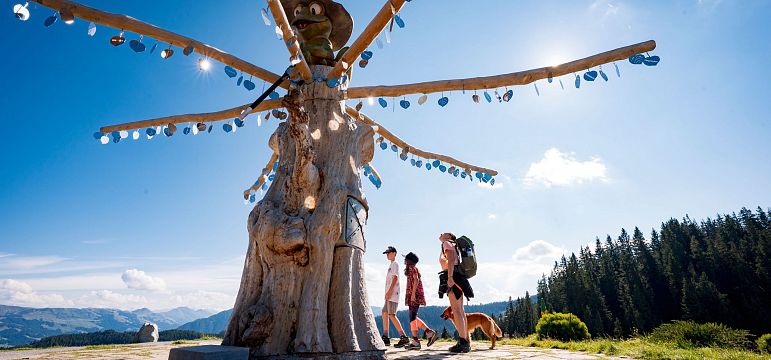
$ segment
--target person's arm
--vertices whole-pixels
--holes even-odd
[[[388,291],[387,291],[385,296],[385,300],[387,300],[389,299],[394,288],[395,287],[398,280],[397,275],[394,275],[393,278],[391,285],[389,287]]]
[[[452,289],[452,288],[455,284],[453,279],[454,269],[456,263],[457,257],[457,255],[455,251],[447,251],[445,248],[444,253],[445,251],[445,256],[448,262],[448,289]]]

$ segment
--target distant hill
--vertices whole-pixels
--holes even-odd
[[[232,313],[232,309],[221,312],[206,318],[196,320],[185,324],[177,328],[179,330],[189,330],[211,334],[218,334],[221,332],[225,331]]]
[[[44,337],[56,335],[114,330],[119,332],[130,331],[137,331],[146,321],[155,323],[159,326],[159,330],[170,330],[194,319],[212,314],[211,310],[195,310],[187,308],[179,308],[159,313],[155,313],[147,309],[128,311],[113,309],[89,308],[85,309],[65,308],[30,308],[0,305],[0,346],[12,346],[31,343]]]

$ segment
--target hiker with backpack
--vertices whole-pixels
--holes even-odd
[[[474,297],[473,291],[467,278],[473,277],[476,272],[476,259],[473,244],[470,239],[464,236],[457,238],[451,233],[443,233],[438,237],[442,244],[439,262],[442,270],[439,274],[439,295],[440,299],[447,293],[453,313],[453,322],[459,337],[457,344],[449,348],[449,351],[457,353],[468,353],[470,349],[469,334],[467,328],[467,320],[463,303],[463,296],[469,299]]]
[[[424,321],[418,317],[418,312],[421,305],[425,307],[426,303],[423,286],[420,272],[416,266],[419,260],[418,256],[410,251],[405,257],[405,274],[407,279],[405,303],[409,309],[409,314],[410,326],[412,334],[412,341],[405,348],[409,350],[421,350],[421,343],[418,336],[419,328],[423,330],[427,340],[427,346],[429,347],[438,339],[438,334],[426,325]]]
[[[392,246],[388,246],[384,253],[390,262],[386,280],[385,289],[384,305],[382,309],[382,315],[383,329],[382,340],[386,346],[390,346],[389,327],[389,321],[394,324],[400,336],[399,341],[394,346],[398,348],[405,346],[410,342],[405,333],[399,320],[396,315],[399,299],[399,289],[400,291],[399,280],[398,265],[396,261],[397,250]]]

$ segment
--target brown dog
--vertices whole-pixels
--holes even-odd
[[[501,330],[495,321],[489,316],[483,313],[466,313],[467,323],[467,327],[469,334],[469,341],[471,338],[470,334],[477,328],[481,328],[483,332],[491,341],[491,345],[490,349],[494,349],[497,339],[502,338],[502,334]],[[448,306],[441,315],[441,318],[445,320],[453,320],[453,313],[452,308]]]

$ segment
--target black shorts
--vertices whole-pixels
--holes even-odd
[[[469,300],[474,297],[473,290],[467,278],[459,272],[457,268],[453,271],[453,279],[456,286],[449,290],[447,285],[448,275],[448,271],[443,271],[439,273],[439,279],[440,283],[439,288],[439,297],[442,298],[443,296],[451,291],[455,296],[457,300],[464,296]]]
[[[409,305],[409,321],[411,322],[416,320],[418,315],[418,312],[420,305]]]

